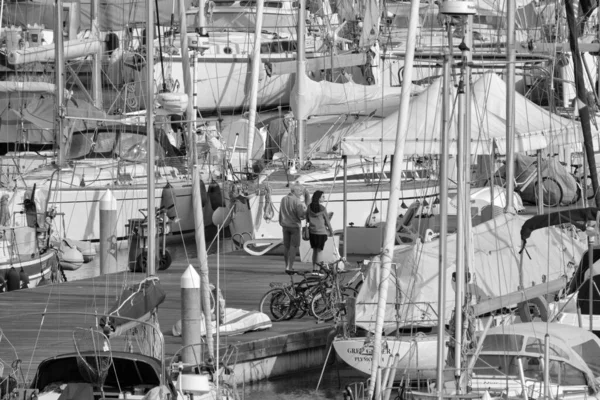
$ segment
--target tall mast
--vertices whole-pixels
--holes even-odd
[[[65,114],[64,101],[64,55],[63,32],[63,4],[62,0],[56,0],[55,5],[55,27],[54,31],[55,43],[55,72],[56,92],[55,115],[55,142],[58,147],[57,156],[57,165],[60,167],[64,165],[66,161],[66,141],[64,129],[64,118]]]
[[[252,172],[252,150],[254,143],[255,124],[257,108],[257,101],[259,85],[259,73],[261,58],[261,50],[262,28],[263,16],[264,0],[257,0],[255,35],[254,48],[252,58],[251,85],[248,128],[247,137],[247,163],[248,173]]]
[[[457,145],[459,152],[457,159],[457,208],[458,210],[456,240],[456,269],[455,278],[456,282],[455,291],[455,319],[454,370],[455,378],[457,382],[461,375],[462,343],[462,308],[463,300],[466,257],[465,246],[468,239],[466,233],[466,211],[468,207],[467,196],[467,162],[464,151],[467,140],[466,112],[467,104],[466,93],[469,89],[469,77],[466,76],[465,68],[467,59],[466,54],[467,50],[463,49],[461,73],[458,89],[457,141]],[[465,31],[471,28],[465,26]]]
[[[98,108],[102,109],[102,97],[101,72],[102,46],[100,46],[98,50],[93,54],[92,87],[92,97],[94,105]],[[99,40],[99,8],[98,4],[99,0],[91,0],[91,37]]]
[[[188,165],[191,172],[196,161],[195,132],[195,123],[196,117],[193,98],[194,88],[195,83],[192,79],[190,68],[189,51],[187,33],[187,27],[186,10],[184,1],[178,0],[179,15],[180,21],[180,35],[181,43],[182,65],[184,88],[188,98],[188,102],[186,110],[187,130],[186,139],[188,158]],[[192,56],[196,57],[195,51]]]
[[[384,250],[381,256],[381,278],[379,282],[379,293],[374,334],[374,343],[371,370],[371,377],[368,390],[368,399],[373,398],[375,384],[377,377],[382,348],[382,336],[390,275],[395,242],[396,224],[401,186],[401,177],[408,123],[410,97],[412,85],[413,66],[419,17],[419,8],[420,0],[411,0],[411,7],[408,34],[406,44],[406,53],[404,61],[404,71],[396,136],[394,156],[397,161],[392,164],[392,174],[390,182],[390,190],[387,213],[387,221],[384,232]]]
[[[147,152],[147,176],[148,198],[148,242],[147,275],[151,276],[156,274],[156,253],[155,249],[156,245],[155,204],[155,163],[154,156],[155,152],[154,135],[154,34],[154,13],[153,1],[146,1],[146,59],[147,63],[146,74],[146,89],[147,93],[146,106]]]
[[[457,208],[458,212],[456,240],[455,305],[454,371],[457,393],[462,394],[466,393],[466,389],[461,383],[463,354],[462,350],[463,342],[463,304],[465,299],[466,271],[469,263],[470,251],[470,204],[468,200],[470,196],[470,105],[470,70],[472,39],[472,16],[476,12],[473,4],[467,1],[456,1],[446,0],[440,4],[440,13],[451,16],[461,16],[466,23],[464,27],[464,36],[459,48],[462,52],[461,73],[458,89],[457,144],[458,153],[457,158]],[[439,315],[440,330],[444,329],[443,315]]]
[[[590,122],[590,114],[587,97],[587,93],[583,76],[583,68],[579,49],[578,36],[578,30],[573,7],[572,0],[565,0],[565,7],[568,27],[569,29],[569,39],[570,47],[574,64],[575,82],[577,98],[576,107],[578,107],[580,120],[583,134],[585,152],[589,167],[589,172],[593,188],[596,207],[600,207],[600,197],[598,191],[598,180]]]
[[[195,232],[195,238],[199,263],[199,271],[201,302],[204,321],[211,321],[210,297],[209,276],[203,214],[203,206],[201,192],[201,172],[197,165],[196,138],[197,138],[194,127],[194,122],[196,118],[193,96],[195,84],[190,75],[189,51],[187,41],[187,24],[185,4],[184,0],[178,0],[180,21],[182,60],[185,90],[188,95],[187,119],[188,121],[188,156],[190,159],[190,169],[192,177],[192,198]],[[215,354],[212,323],[205,323],[207,345],[209,356],[209,362],[212,362]],[[195,72],[196,53],[193,52],[194,61],[193,66]],[[203,13],[205,9],[201,8],[200,12]]]
[[[449,141],[448,134],[450,101],[449,97],[450,73],[450,54],[444,54],[443,73],[443,111],[441,132],[440,173],[440,198],[445,199],[448,195],[448,167],[449,153],[448,155]],[[445,201],[440,201],[440,224],[438,276],[438,313],[439,319],[443,319],[445,314],[445,303],[446,295],[445,291],[446,283],[445,284],[447,257],[447,229],[448,203]],[[438,331],[437,356],[437,382],[443,382],[443,373],[445,362],[445,329],[441,328]],[[443,391],[439,389],[438,394],[439,400],[443,400]]]
[[[297,34],[297,61],[296,82],[298,95],[301,100],[304,96],[305,90],[306,71],[305,50],[305,42],[304,38],[306,21],[305,18],[306,0],[299,0]],[[299,165],[302,166],[305,160],[304,152],[305,142],[306,119],[297,119],[297,144]],[[302,105],[302,101],[298,102],[298,115],[302,118],[305,114],[301,109]]]
[[[515,176],[515,156],[513,151],[514,147],[515,113],[515,65],[516,59],[515,36],[515,24],[516,0],[507,0],[507,56],[506,54],[507,62],[506,91],[507,95],[506,108],[506,175],[506,211],[513,211],[513,206],[514,180],[511,178]]]

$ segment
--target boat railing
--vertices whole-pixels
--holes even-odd
[[[208,345],[203,338],[200,342],[186,345],[179,348],[172,357],[167,370],[173,382],[177,381],[177,375],[191,372],[195,374],[203,372],[207,372],[212,375],[216,374],[219,382],[229,385],[236,394],[237,392],[237,380],[235,372],[235,368],[238,358],[238,348],[234,345],[230,345],[220,354],[218,363],[215,365],[214,360],[209,357]],[[191,364],[182,362],[180,357],[186,349],[191,349],[194,362]]]
[[[429,302],[389,302],[385,304],[389,308],[394,307],[398,312],[394,314],[394,318],[390,320],[384,320],[384,324],[388,324],[392,323],[402,327],[433,326],[438,325],[438,314]],[[354,324],[363,324],[374,323],[374,320],[370,319],[366,320],[361,320],[354,318]],[[362,302],[363,305],[371,305],[374,307],[378,306],[376,302]],[[409,315],[413,316],[410,318],[406,317]]]

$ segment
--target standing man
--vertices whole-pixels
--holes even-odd
[[[301,222],[305,217],[307,208],[305,203],[302,199],[304,192],[303,186],[298,183],[294,183],[291,188],[291,192],[285,197],[281,201],[279,213],[279,222],[282,227],[283,235],[284,253],[284,257],[286,268],[286,272],[290,272],[294,271],[293,267],[297,252],[300,246],[301,234]]]

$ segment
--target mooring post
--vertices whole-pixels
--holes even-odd
[[[100,272],[102,275],[110,273],[114,273],[118,271],[117,262],[117,239],[116,235],[117,219],[117,205],[116,200],[108,188],[100,200],[100,209],[99,213],[100,223]]]
[[[181,332],[183,348],[181,356],[181,359],[184,364],[196,364],[200,362],[202,357],[200,345],[201,335],[201,326],[202,312],[200,298],[200,277],[192,265],[190,264],[183,274],[180,281],[181,291],[182,312]]]

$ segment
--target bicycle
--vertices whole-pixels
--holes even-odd
[[[341,274],[353,272],[345,268],[342,271],[338,266],[341,261],[346,266],[346,260],[342,258],[331,263],[320,263],[321,268],[325,268],[331,271],[331,284],[321,287],[319,291],[313,297],[311,303],[311,310],[313,315],[319,320],[325,322],[329,321],[339,316],[341,312],[345,311],[345,302],[348,297],[356,297],[358,291],[355,287],[361,288],[362,284],[362,278],[353,288],[352,285],[359,277],[364,277],[364,270],[368,264],[363,263],[363,267],[359,267],[357,272],[345,285],[340,285],[341,281]]]
[[[328,278],[330,274],[329,271],[321,269],[320,273],[292,271],[286,272],[290,277],[290,283],[274,282],[270,283],[271,288],[261,299],[259,305],[259,311],[264,313],[268,309],[274,321],[279,321],[293,318],[294,317],[302,318],[307,312],[311,314],[310,307],[313,296]],[[303,275],[304,279],[299,282],[294,282],[293,275]]]

